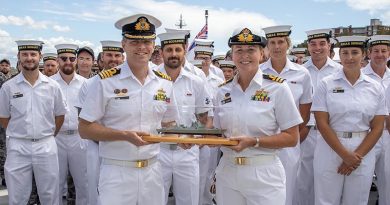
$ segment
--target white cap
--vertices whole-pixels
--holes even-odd
[[[230,61],[223,60],[219,61],[219,64],[220,68],[232,68],[232,69],[236,68],[236,67],[233,61]]]
[[[66,53],[71,53],[76,54],[79,47],[77,46],[79,45],[73,44],[57,44],[59,45],[55,45],[55,47],[57,50],[57,54]]]
[[[43,56],[43,62],[44,62],[48,60],[56,60],[57,56],[57,54],[55,53],[45,53],[41,56]]]
[[[202,66],[202,62],[204,61],[200,60],[193,60],[191,61],[190,62],[190,63],[199,68],[203,67]]]
[[[281,37],[289,36],[291,32],[291,27],[293,26],[287,25],[282,25],[278,26],[274,26],[263,28],[264,31],[266,35],[266,38]]]
[[[213,47],[213,45],[214,41],[209,39],[194,39],[195,45],[198,46],[204,46]]]
[[[331,29],[314,29],[316,30],[312,30],[306,31],[307,37],[309,41],[313,39],[320,38],[330,38]]]
[[[43,41],[31,40],[20,40],[16,41],[18,48],[19,51],[24,50],[32,50],[41,51],[42,49]]]
[[[123,26],[129,24],[136,22],[139,17],[143,17],[147,18],[148,21],[154,25],[155,29],[156,29],[161,26],[161,21],[156,18],[153,16],[146,14],[136,14],[131,16],[125,17],[119,20],[115,23],[115,27],[120,30],[122,30]]]
[[[336,38],[339,44],[340,48],[345,47],[365,47],[365,45],[367,38],[366,36],[341,36]]]
[[[297,57],[296,57],[293,55],[287,55],[287,58],[292,62],[294,62],[295,61]]]
[[[100,41],[102,46],[102,50],[105,51],[112,51],[123,52],[122,43],[120,41],[104,40],[105,41]]]
[[[305,48],[292,48],[291,51],[292,54],[306,54],[306,50],[308,49]]]
[[[226,54],[224,53],[223,53],[217,52],[219,53],[215,53],[212,57],[212,60],[216,60],[220,61],[225,59]]]
[[[189,35],[191,30],[185,29],[168,28],[165,28],[166,32],[169,33],[182,32],[186,34],[184,35]]]
[[[197,46],[194,49],[194,51],[195,55],[200,54],[202,54],[212,56],[214,51],[214,48],[211,47]]]
[[[375,36],[371,36],[368,42],[369,46],[370,47],[376,45],[386,45],[390,46],[390,35],[373,35]]]
[[[162,33],[158,35],[159,38],[161,42],[161,46],[164,47],[165,45],[172,44],[186,44],[186,37],[184,32],[170,32],[165,33]]]

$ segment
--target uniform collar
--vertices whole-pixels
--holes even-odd
[[[209,76],[208,74],[207,79],[212,79],[216,80],[221,79],[216,75],[210,70],[209,71]],[[224,81],[223,80],[223,79],[220,80]]]
[[[329,66],[333,67],[337,67],[337,63],[328,57],[327,58],[325,65],[321,68],[317,68],[314,64],[312,60],[312,58],[311,58],[306,62],[304,67],[309,68],[314,68],[318,70],[325,68]]]
[[[80,75],[76,73],[75,73],[71,81],[71,82],[75,81],[79,81],[83,79],[86,79]],[[52,79],[57,80],[62,80],[63,82],[63,78],[61,76],[60,71],[59,71],[51,77]]]
[[[342,68],[341,70],[340,70],[335,74],[335,78],[336,80],[341,79],[342,79],[347,82],[349,83],[349,82],[346,77],[344,72]],[[370,78],[365,74],[361,71],[360,72],[360,76],[358,80],[356,81],[355,85],[362,81],[366,81],[369,82],[370,80]]]
[[[179,77],[178,75],[177,80],[184,76],[185,77],[190,78],[190,77],[192,74],[188,71],[183,68],[185,67],[181,67],[180,70]],[[160,65],[155,69],[162,72],[166,74],[167,74],[166,70],[164,66],[164,64],[162,64]]]
[[[298,70],[298,67],[293,63],[286,57],[286,64],[284,68],[283,68],[281,73],[280,74],[284,72],[287,72],[289,70]],[[269,58],[264,64],[263,70],[266,71],[267,69],[273,71],[274,73],[278,73],[272,66],[271,58]]]
[[[255,75],[251,81],[248,87],[251,87],[252,84],[255,83],[261,86],[262,86],[263,80],[263,71],[259,68]],[[232,85],[237,85],[238,83],[239,73],[235,75],[232,82],[234,84]]]
[[[374,75],[378,77],[379,78],[381,78],[378,74],[374,72],[372,68],[371,63],[368,63],[370,64],[366,64],[368,65],[362,69],[362,72],[367,75]],[[386,66],[385,71],[383,78],[384,79],[390,78],[390,69],[387,67]]]
[[[38,78],[35,84],[37,85],[38,84],[42,82],[46,82],[45,83],[49,81],[47,76],[43,75],[40,71],[38,74]],[[21,71],[18,75],[17,77],[16,75],[17,81],[16,79],[17,83],[25,82],[28,82],[25,78],[22,72]]]
[[[120,69],[120,77],[118,78],[122,79],[130,77],[134,79],[136,79],[135,75],[132,72],[126,60],[124,63],[118,66]],[[155,79],[156,77],[153,73],[152,69],[149,66],[148,68],[148,75],[151,79]]]

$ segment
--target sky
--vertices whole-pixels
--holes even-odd
[[[74,43],[80,46],[90,46],[96,53],[102,50],[100,40],[121,40],[121,31],[114,28],[114,23],[121,18],[135,14],[142,13],[150,14],[161,20],[162,26],[156,30],[158,34],[164,32],[164,28],[175,28],[181,14],[187,25],[185,29],[191,29],[191,38],[195,37],[205,23],[204,10],[209,10],[209,29],[208,38],[215,41],[215,53],[227,52],[228,48],[227,43],[234,30],[245,26],[263,33],[261,28],[276,25],[293,25],[291,37],[293,44],[302,43],[306,38],[305,31],[322,28],[332,28],[342,26],[364,26],[369,25],[370,19],[375,18],[382,20],[383,24],[390,25],[390,0],[295,0],[291,1],[273,0],[204,0],[192,1],[186,0],[176,1],[154,0],[96,0],[92,1],[60,0],[53,1],[41,0],[2,0],[2,7],[0,7],[0,59],[7,58],[15,65],[17,52],[16,40],[27,39],[41,40],[45,42],[43,52],[55,52],[54,45],[62,43]]]

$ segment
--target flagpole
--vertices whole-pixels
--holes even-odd
[[[208,10],[205,10],[205,17],[206,25],[208,25]]]

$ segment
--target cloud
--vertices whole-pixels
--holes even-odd
[[[0,24],[6,25],[21,26],[27,27],[33,29],[42,30],[46,29],[51,28],[56,31],[63,32],[69,31],[71,29],[67,26],[63,26],[57,25],[54,23],[50,21],[37,21],[32,18],[33,17],[27,16],[21,17],[9,15],[11,16],[8,16],[0,15]]]
[[[49,22],[45,21],[36,21],[29,16],[22,17],[12,16],[13,15],[9,16],[0,15],[0,24],[10,25],[19,26],[26,26],[33,29],[47,29]]]
[[[205,23],[204,10],[209,10],[209,39],[215,40],[216,48],[222,48],[227,49],[227,43],[228,39],[234,30],[239,27],[247,26],[253,29],[260,31],[260,28],[275,25],[276,21],[259,13],[245,11],[238,9],[229,10],[220,8],[183,4],[178,2],[169,1],[143,0],[145,1],[129,0],[113,3],[107,0],[102,2],[102,5],[99,6],[99,11],[108,15],[115,21],[123,17],[139,13],[143,13],[152,14],[163,22],[162,28],[157,30],[157,32],[164,32],[163,27],[174,28],[178,21],[180,14],[182,14],[186,24],[185,29],[190,29],[191,31],[192,39],[198,33]]]
[[[0,38],[9,37],[10,37],[10,34],[6,31],[0,29]]]
[[[80,20],[94,22],[101,20],[106,20],[110,18],[106,16],[108,15],[99,15],[86,11],[76,12],[72,12],[60,10],[46,9],[31,9],[31,11],[41,12],[44,13],[53,14],[59,16],[65,16],[69,17],[69,20],[73,20],[80,21]]]
[[[387,25],[390,25],[390,11],[388,11],[386,12],[381,15],[381,19],[383,19],[383,23]]]
[[[372,15],[374,12],[381,11],[388,11],[390,8],[390,1],[388,0],[368,0],[370,1],[364,0],[346,0],[347,5],[352,8],[358,10],[364,10],[369,11]]]
[[[66,26],[54,25],[53,28],[55,31],[62,32],[67,32],[71,30],[69,26]]]

